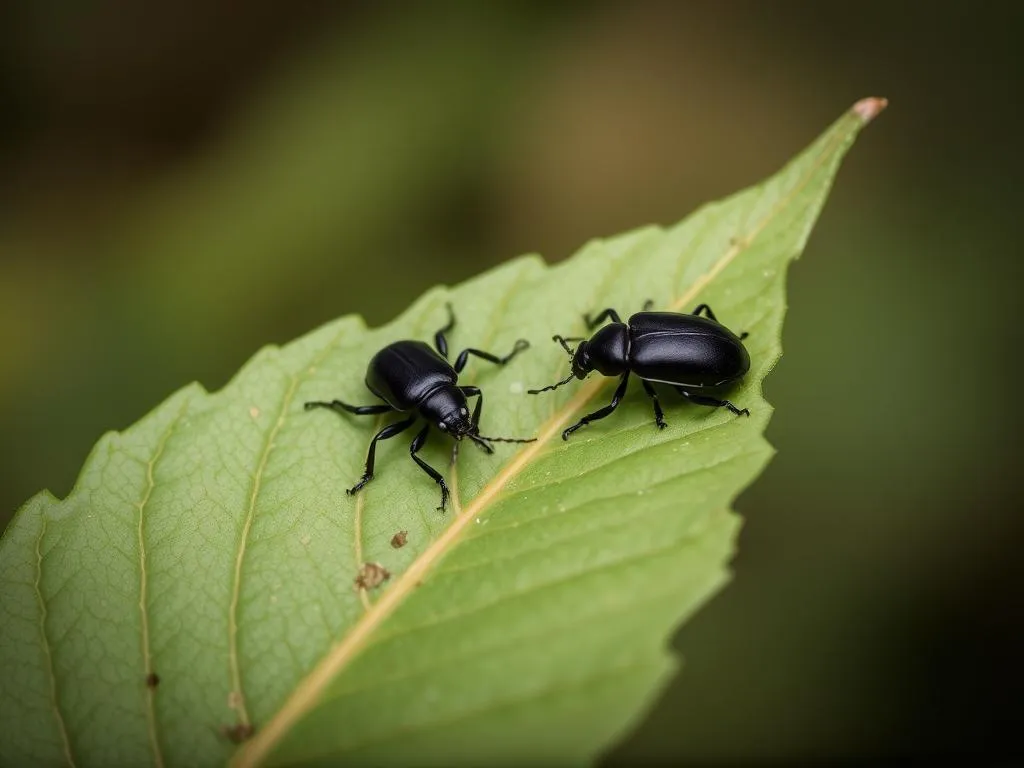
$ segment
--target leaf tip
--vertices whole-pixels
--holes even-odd
[[[861,120],[865,124],[869,123],[883,111],[888,106],[888,100],[883,97],[868,97],[858,101],[853,105],[852,110]]]

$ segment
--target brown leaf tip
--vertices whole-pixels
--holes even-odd
[[[402,530],[393,535],[390,541],[391,546],[396,549],[403,547],[407,543],[408,531]]]
[[[373,589],[391,577],[390,572],[381,565],[377,563],[364,563],[354,581],[355,588],[357,591],[361,589]]]
[[[852,107],[852,111],[866,124],[871,121],[886,108],[888,104],[888,100],[882,97],[869,97],[860,100]]]

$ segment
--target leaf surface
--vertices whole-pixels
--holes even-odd
[[[565,263],[549,268],[537,257],[520,258],[453,289],[432,289],[391,325],[369,330],[353,317],[337,320],[280,349],[263,349],[218,393],[189,385],[124,433],[104,435],[88,458],[73,492],[63,502],[41,493],[22,508],[0,542],[0,757],[2,765],[236,765],[580,763],[591,760],[638,720],[677,666],[666,638],[725,582],[739,522],[729,503],[763,469],[772,452],[762,435],[771,411],[760,384],[781,353],[785,268],[801,252],[846,149],[885,102],[862,100],[774,177],[667,228],[647,228],[589,244]],[[535,398],[525,391],[566,375],[565,354],[549,340],[553,332],[580,335],[582,314],[611,306],[626,316],[651,298],[659,307],[687,311],[706,301],[726,326],[750,332],[751,373],[729,399],[752,410],[750,419],[683,403],[670,391],[661,393],[669,429],[655,430],[650,403],[636,381],[618,412],[561,441],[560,430],[611,397],[610,380],[596,376]],[[534,346],[502,369],[473,358],[459,382],[485,391],[484,434],[541,438],[525,447],[501,445],[492,457],[465,445],[456,468],[447,468],[448,442],[436,433],[420,455],[448,473],[455,509],[437,513],[438,489],[407,457],[407,436],[379,444],[377,478],[354,498],[343,492],[358,478],[371,435],[386,419],[302,410],[314,398],[372,403],[362,381],[367,360],[396,338],[431,339],[450,300],[460,321],[448,339],[453,352],[469,346],[504,354],[523,336]],[[353,586],[362,563],[380,563],[392,577],[372,590]],[[407,532],[404,547],[391,545],[398,531]]]

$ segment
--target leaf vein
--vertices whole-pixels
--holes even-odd
[[[66,724],[61,710],[57,688],[57,683],[51,648],[46,627],[48,613],[46,603],[41,588],[43,557],[41,548],[47,526],[47,518],[43,515],[40,533],[36,541],[35,552],[37,561],[36,576],[34,583],[34,588],[40,611],[39,629],[44,653],[49,681],[54,716],[61,736],[64,756],[67,764],[73,768],[75,763]]]
[[[136,505],[138,512],[137,536],[140,577],[139,590],[139,604],[144,675],[147,679],[153,672],[152,656],[148,610],[148,575],[146,562],[145,523],[145,512],[155,487],[155,467],[162,456],[166,445],[182,418],[191,400],[185,399],[178,411],[161,436],[151,459],[146,462],[146,488],[141,499]],[[146,685],[146,714],[148,735],[156,767],[163,768],[164,762],[158,736],[155,712],[155,698],[153,686]]]
[[[293,374],[283,373],[289,384],[276,420],[264,443],[259,462],[252,480],[248,507],[236,554],[228,616],[229,644],[229,670],[232,688],[229,701],[238,714],[240,725],[251,726],[242,685],[238,648],[238,613],[240,600],[242,568],[248,543],[248,538],[255,515],[255,507],[262,485],[262,478],[274,446],[274,441],[287,419],[290,407],[301,381],[313,372],[326,355],[338,344],[344,333],[344,327],[324,346],[300,372]],[[276,367],[276,363],[271,360],[270,367]]]
[[[430,621],[380,635],[368,643],[366,647],[371,647],[420,630],[437,627],[442,624],[452,622],[524,597],[533,597],[550,589],[555,589],[600,573],[604,573],[627,567],[646,559],[670,552],[692,540],[696,532],[689,531],[673,540],[671,544],[607,561],[598,565],[573,572],[555,579],[535,584],[527,588],[501,595],[498,599],[476,605],[469,609],[432,617]]]
[[[513,297],[528,275],[528,268],[526,264],[517,272],[512,282],[495,306],[495,310],[491,313],[484,338],[480,343],[480,348],[486,349],[492,345],[497,333],[501,317],[507,310]],[[453,508],[455,516],[461,513],[462,505],[458,481],[457,462],[453,460],[450,464],[449,477],[449,483]],[[479,372],[477,371],[467,375],[465,378],[471,385],[476,383]],[[457,447],[453,459],[457,457]]]
[[[501,641],[488,644],[474,642],[466,646],[464,650],[442,658],[431,654],[427,665],[404,668],[400,674],[387,676],[377,675],[368,684],[355,686],[338,691],[324,697],[322,702],[333,702],[380,690],[383,686],[406,682],[418,676],[429,673],[440,663],[460,667],[468,660],[498,653],[510,648],[516,648],[537,638],[544,638],[570,627],[575,631],[579,630],[580,622],[600,619],[604,621],[640,606],[660,602],[673,593],[677,585],[669,583],[666,590],[648,592],[638,599],[634,597],[615,604],[603,601],[599,610],[589,615],[575,616],[568,622],[553,622],[542,627],[536,621],[528,624],[530,630],[511,637],[506,633],[501,635]],[[432,623],[388,636],[388,641],[414,632],[433,627]],[[650,556],[657,556],[660,552],[651,552]],[[680,544],[688,544],[687,540],[680,540]]]
[[[357,574],[361,569],[364,563],[363,526],[363,517],[368,501],[367,497],[368,489],[363,489],[356,496],[353,522],[354,554]],[[364,613],[372,607],[373,602],[366,587],[359,583],[357,588],[360,601],[363,607]],[[374,426],[364,454],[365,455],[368,451],[374,435],[382,428],[387,412],[377,417],[374,421]],[[419,337],[426,333],[423,319],[431,315],[432,309],[425,311],[417,326],[419,332],[413,335]],[[424,532],[430,531],[429,524],[421,508],[419,512]],[[389,413],[397,413],[393,411]]]
[[[573,475],[539,483],[534,485],[514,489],[504,496],[506,500],[530,492],[556,487],[561,484],[589,476],[599,474],[613,464],[622,459],[635,456],[648,450],[675,443],[728,425],[730,420],[722,420],[700,423],[695,430],[684,432],[667,440],[641,445],[635,450],[613,456],[610,460],[590,466],[585,470]],[[609,439],[636,434],[641,431],[649,431],[653,421],[646,421],[639,424],[602,433],[602,438]],[[575,446],[583,447],[581,442],[576,444],[565,442],[557,448],[548,452],[548,456],[580,449]],[[687,419],[686,424],[695,424],[699,419]]]
[[[588,500],[563,508],[556,509],[557,511],[495,527],[491,526],[466,541],[476,542],[510,530],[521,529],[551,520],[555,520],[572,513],[592,503],[605,503],[625,499],[635,498],[636,490]],[[754,452],[740,452],[713,463],[700,466],[653,484],[646,485],[643,493],[648,494],[666,485],[704,473],[716,470],[732,462],[745,458],[759,456]],[[543,546],[529,549],[508,557],[489,558],[482,562],[453,568],[441,566],[437,572],[447,574],[471,570],[486,565],[514,559],[522,555],[540,552],[566,540],[566,538],[552,541],[546,541]],[[591,529],[591,532],[607,530],[618,526],[609,525]],[[630,518],[634,522],[639,518]]]

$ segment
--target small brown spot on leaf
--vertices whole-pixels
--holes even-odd
[[[396,549],[403,547],[407,543],[408,531],[403,530],[396,533],[391,539],[391,546]]]
[[[255,729],[253,725],[244,723],[240,723],[230,726],[226,725],[222,725],[220,729],[221,735],[236,744],[240,744],[250,738],[253,734]]]
[[[354,582],[356,590],[363,589],[373,589],[391,577],[390,572],[381,565],[377,563],[364,563],[361,568],[359,573]]]
[[[155,689],[159,685],[160,681],[159,676],[155,673],[149,673],[146,677],[145,681],[147,686],[151,689]]]

